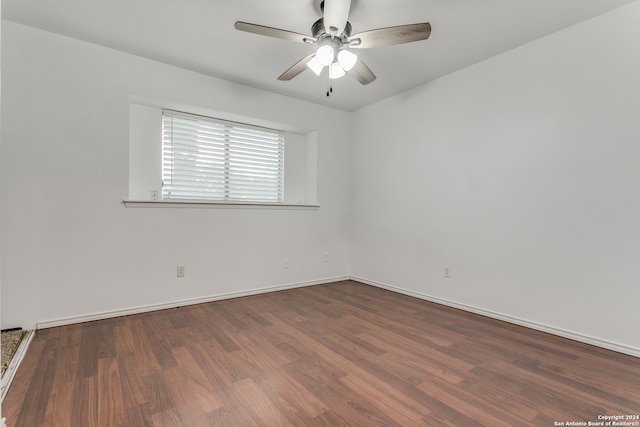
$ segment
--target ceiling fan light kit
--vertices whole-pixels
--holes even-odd
[[[330,65],[329,70],[329,78],[333,80],[333,79],[337,79],[342,77],[346,74],[344,69],[343,68],[338,62],[335,62]]]
[[[319,47],[316,52],[316,57],[319,63],[323,66],[329,66],[333,62],[335,54],[334,49],[330,45],[326,44]]]
[[[327,66],[329,79],[336,79],[348,74],[364,85],[371,83],[376,79],[375,75],[363,61],[348,49],[363,49],[407,43],[427,39],[432,31],[429,23],[422,23],[375,29],[352,35],[352,27],[348,19],[351,4],[351,0],[324,0],[321,4],[321,10],[323,17],[317,20],[311,27],[312,36],[297,33],[281,29],[238,21],[235,25],[236,30],[292,41],[318,45],[316,51],[303,58],[277,78],[282,81],[291,80],[307,68],[311,69],[318,77],[323,71]]]
[[[357,55],[356,55],[351,52],[347,50],[343,49],[339,53],[337,57],[338,61],[343,68],[346,72],[350,71],[355,65],[358,59]]]
[[[315,56],[309,60],[306,64],[306,66],[312,70],[319,77],[324,68],[324,65],[321,64],[317,58],[317,56]]]

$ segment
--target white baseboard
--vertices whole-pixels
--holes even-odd
[[[473,313],[496,319],[570,339],[584,343],[607,349],[637,357],[640,357],[640,349],[616,343],[550,326],[503,314],[468,305],[455,302],[408,290],[387,284],[359,277],[353,276],[349,279],[380,288],[410,296]]]
[[[73,324],[124,316],[191,305],[260,294],[265,293],[336,282],[340,281],[349,280],[349,276],[342,276],[312,281],[302,282],[243,291],[183,300],[159,304],[155,304],[90,314],[49,320],[41,321],[36,324],[36,329],[43,329]]]
[[[17,370],[25,355],[28,347],[32,340],[35,334],[35,331],[29,330],[21,342],[15,354],[5,372],[0,381],[0,403],[3,401],[10,386],[17,371]],[[4,426],[3,422],[0,422],[0,427]]]
[[[637,357],[640,357],[640,349],[546,325],[520,318],[424,294],[357,276],[342,276],[312,281],[302,282],[230,293],[177,301],[160,304],[142,306],[124,309],[37,322],[36,329],[42,329],[110,318],[179,307],[259,294],[348,280],[352,280],[380,288],[447,306],[470,312],[559,336],[592,345]]]

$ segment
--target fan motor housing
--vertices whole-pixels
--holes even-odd
[[[330,35],[326,32],[324,24],[324,19],[320,18],[313,24],[311,28],[311,32],[314,38],[318,39],[324,36],[330,37]],[[339,38],[345,41],[351,36],[352,28],[350,22],[346,22],[345,28],[343,32]]]

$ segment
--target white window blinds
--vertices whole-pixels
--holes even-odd
[[[277,203],[283,201],[284,145],[284,132],[237,123],[172,111],[163,110],[162,163],[162,199],[174,199],[259,202]]]

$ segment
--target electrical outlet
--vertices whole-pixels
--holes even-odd
[[[288,258],[284,258],[283,261],[283,269],[288,269],[289,267],[289,260]]]
[[[150,197],[152,201],[158,201],[159,199],[159,194],[158,190],[153,189],[155,190],[150,190]]]
[[[182,278],[180,277],[185,277],[185,266],[183,265],[178,265],[177,268],[177,277]]]
[[[450,267],[445,265],[444,267],[443,265],[443,277],[446,278],[451,278],[451,269]]]
[[[325,252],[324,255],[324,261],[325,263],[329,262],[329,256],[328,252]]]

